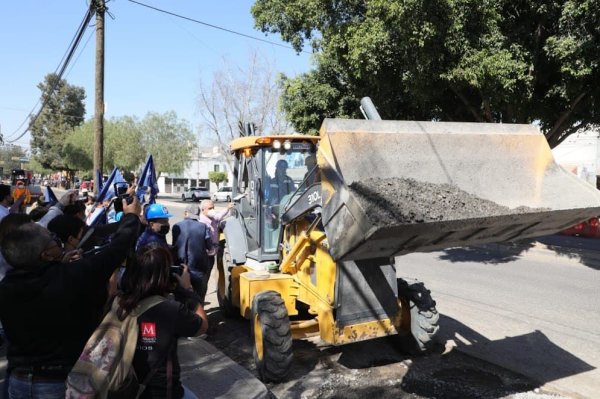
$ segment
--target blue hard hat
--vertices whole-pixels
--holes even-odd
[[[145,211],[145,216],[146,220],[159,219],[163,218],[167,218],[174,217],[172,216],[174,215],[169,213],[167,208],[163,205],[157,204],[153,204],[149,206],[148,206]]]

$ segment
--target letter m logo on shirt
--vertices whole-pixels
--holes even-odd
[[[140,326],[141,332],[142,342],[145,343],[155,343],[156,341],[156,324],[152,322],[142,322]]]

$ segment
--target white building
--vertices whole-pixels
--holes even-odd
[[[563,142],[554,148],[552,152],[557,163],[584,180],[597,187],[597,176],[600,176],[600,132],[596,131],[584,131],[586,132],[575,133],[566,138]]]
[[[221,186],[231,184],[232,180],[232,170],[225,157],[220,152],[218,147],[213,147],[209,148],[201,148],[194,154],[191,162],[180,176],[166,173],[161,173],[158,179],[158,185],[161,193],[176,194],[183,192],[186,187],[203,187],[208,188],[211,193],[218,189],[216,184],[210,182],[208,174],[213,171],[220,172],[226,172],[228,175],[228,182],[220,184]]]

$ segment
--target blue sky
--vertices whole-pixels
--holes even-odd
[[[293,50],[249,39],[161,13],[126,0],[111,0],[107,4],[111,16],[106,16],[105,90],[106,118],[125,115],[135,115],[141,118],[148,112],[175,111],[179,117],[190,121],[196,132],[199,121],[196,110],[196,98],[200,81],[209,81],[225,59],[242,65],[251,51],[257,51],[274,63],[277,70],[293,76],[310,69],[310,55],[305,53],[298,54]],[[25,125],[19,128],[39,100],[40,92],[37,86],[46,74],[56,71],[87,10],[87,0],[20,0],[2,2],[0,8],[0,130],[6,139],[12,140],[23,132]],[[277,43],[282,43],[277,35],[265,35],[255,29],[250,10],[253,0],[140,0],[140,2],[174,13]],[[86,120],[94,114],[95,29],[88,29],[76,54],[63,77],[71,84],[83,87],[86,92]],[[29,146],[29,133],[15,143],[24,146]]]

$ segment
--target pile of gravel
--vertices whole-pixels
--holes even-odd
[[[419,181],[409,178],[370,178],[363,181],[353,183],[348,187],[362,206],[372,223],[377,225],[412,224],[441,221],[480,218],[510,214],[531,212],[532,208],[522,207],[511,209],[491,201],[480,198],[450,184],[436,184]]]

